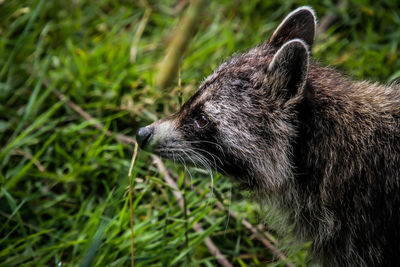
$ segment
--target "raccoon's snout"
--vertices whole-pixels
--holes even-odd
[[[148,126],[147,126],[139,129],[136,135],[136,139],[140,148],[145,149],[147,144],[148,144],[152,137],[154,132],[154,127]]]

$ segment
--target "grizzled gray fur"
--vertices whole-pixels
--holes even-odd
[[[312,61],[309,52],[313,44],[316,26],[315,14],[309,7],[302,7],[290,13],[275,31],[269,41],[258,46],[241,55],[234,55],[205,80],[196,93],[184,104],[179,112],[139,130],[137,137],[141,147],[167,158],[187,163],[200,164],[232,177],[242,185],[254,192],[255,196],[277,206],[288,214],[288,225],[293,225],[295,235],[301,240],[312,240],[311,255],[325,266],[400,266],[400,88],[354,81],[334,70]]]

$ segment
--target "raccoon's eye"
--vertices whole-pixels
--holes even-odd
[[[198,128],[202,128],[206,127],[209,123],[209,121],[207,117],[203,114],[199,114],[201,115],[195,120],[195,124]]]

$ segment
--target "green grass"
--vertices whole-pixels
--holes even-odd
[[[149,1],[151,13],[138,44],[136,62],[129,61],[133,39],[145,12],[145,8],[140,2],[116,0],[86,1],[49,1],[22,0],[18,1],[0,1],[0,199],[0,266],[128,266],[131,260],[129,219],[128,172],[133,146],[122,144],[94,127],[94,121],[86,121],[51,92],[56,88],[89,113],[108,130],[133,137],[138,128],[178,109],[177,85],[166,91],[159,91],[154,86],[154,79],[165,48],[176,24],[184,11],[177,8],[176,1]],[[280,216],[261,209],[231,184],[228,178],[216,175],[214,183],[214,194],[210,196],[210,177],[200,170],[193,170],[192,186],[184,182],[183,169],[169,162],[165,164],[177,180],[192,213],[186,219],[169,187],[147,153],[140,152],[134,168],[134,207],[135,266],[217,266],[217,262],[202,241],[209,236],[234,266],[249,266],[282,265],[238,222],[216,207],[217,196],[221,195],[225,205],[255,225],[264,224],[279,242],[279,247],[289,254],[290,261],[299,266],[306,266],[306,247],[291,243],[291,237],[269,228],[271,216],[275,220]],[[369,79],[386,83],[392,82],[400,77],[400,10],[394,1],[343,1],[344,5],[339,8],[331,1],[232,1],[210,1],[200,19],[198,31],[186,52],[181,68],[184,99],[189,98],[203,78],[232,53],[246,49],[268,38],[274,29],[287,13],[298,6],[306,4],[314,7],[320,19],[329,10],[338,16],[338,21],[324,34],[317,38],[312,54],[319,60],[334,66],[358,79]],[[196,221],[206,230],[201,235],[191,228]]]

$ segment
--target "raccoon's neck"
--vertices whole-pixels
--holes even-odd
[[[298,107],[297,134],[292,143],[293,151],[294,178],[288,182],[280,199],[282,206],[292,213],[291,219],[295,226],[295,231],[302,237],[312,237],[316,235],[317,229],[323,229],[323,233],[318,233],[327,237],[340,230],[340,222],[341,206],[346,205],[351,206],[355,198],[362,198],[376,176],[383,180],[388,178],[383,175],[390,172],[389,168],[396,169],[395,164],[381,161],[391,157],[390,152],[399,147],[400,134],[398,128],[400,124],[400,94],[393,88],[373,84],[366,82],[354,82],[327,68],[314,65],[310,70],[304,101]],[[379,185],[375,182],[374,187],[376,192]],[[396,165],[400,160],[396,159]]]

